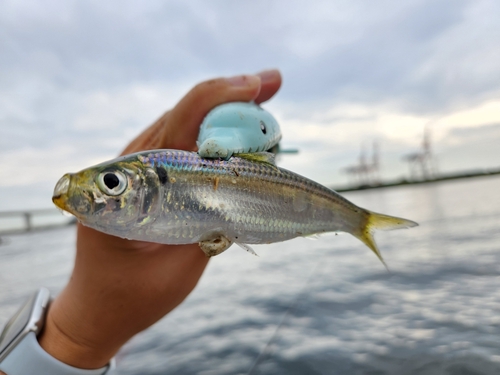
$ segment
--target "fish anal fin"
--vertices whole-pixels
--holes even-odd
[[[311,240],[316,240],[320,239],[321,233],[316,233],[312,234],[302,236],[306,239]]]

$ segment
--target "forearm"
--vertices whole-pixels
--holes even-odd
[[[88,321],[82,320],[81,327],[78,327],[78,322],[73,321],[76,317],[72,315],[71,309],[65,311],[63,306],[65,305],[64,296],[61,295],[49,309],[44,330],[38,338],[39,343],[42,348],[53,357],[71,366],[84,369],[93,369],[100,368],[106,365],[119,349],[118,345],[112,346],[108,342],[102,343],[96,342],[90,342],[86,336],[77,334],[79,331],[88,325]],[[88,330],[85,334],[90,337]],[[56,303],[61,302],[59,306]]]
[[[141,243],[115,238],[79,225],[77,243],[77,257],[71,279],[66,287],[50,306],[45,329],[39,338],[40,345],[54,357],[74,367],[87,368],[99,368],[107,364],[125,342],[137,333],[147,328],[180,304],[195,286],[209,261],[196,244],[177,246],[169,246],[148,244],[148,250],[141,249]],[[109,240],[116,241],[123,241],[123,245],[119,247],[108,245]]]

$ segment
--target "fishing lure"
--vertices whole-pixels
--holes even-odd
[[[207,158],[219,158],[227,160],[234,154],[247,153],[252,153],[266,151],[278,146],[282,136],[280,128],[278,123],[270,113],[254,103],[237,102],[223,104],[215,108],[206,116],[201,125],[197,142],[199,156]]]

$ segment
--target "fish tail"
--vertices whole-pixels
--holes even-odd
[[[383,231],[405,228],[410,228],[418,225],[417,223],[406,219],[381,214],[373,212],[367,210],[368,215],[364,227],[360,228],[352,234],[368,246],[376,255],[387,269],[387,266],[377,246],[373,236],[374,231],[379,230],[385,230]]]

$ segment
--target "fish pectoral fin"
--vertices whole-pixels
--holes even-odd
[[[220,254],[229,248],[233,243],[233,242],[223,235],[221,235],[209,240],[200,241],[199,244],[200,247],[207,257],[215,256]]]
[[[257,152],[255,153],[243,153],[235,154],[234,156],[254,162],[258,162],[267,164],[274,167],[274,168],[278,168],[277,167],[275,160],[275,155],[271,153],[267,152]]]
[[[235,244],[242,248],[244,250],[256,256],[258,256],[258,254],[247,244],[246,244],[235,242]]]

